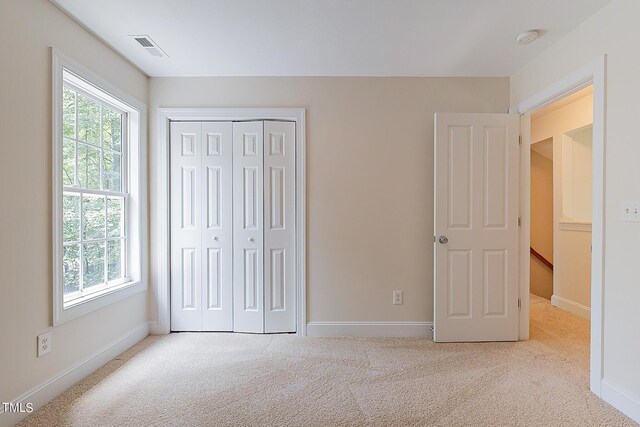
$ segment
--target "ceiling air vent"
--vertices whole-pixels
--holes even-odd
[[[133,39],[143,47],[147,52],[153,56],[157,57],[161,57],[168,56],[148,35],[130,35]]]
[[[146,48],[150,47],[154,47],[154,46],[148,38],[144,37],[135,37],[135,40],[141,45]]]

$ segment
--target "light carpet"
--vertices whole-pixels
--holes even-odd
[[[509,343],[437,344],[426,338],[304,338],[288,335],[263,335],[184,333],[146,339],[106,365],[23,421],[20,426],[410,426],[631,426],[636,424],[591,393],[588,388],[589,322],[551,306],[547,300],[532,296],[531,340],[525,342]]]

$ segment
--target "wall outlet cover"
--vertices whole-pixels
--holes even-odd
[[[626,201],[622,203],[622,221],[627,222],[640,222],[640,201]]]
[[[37,357],[40,357],[50,352],[51,352],[51,331],[42,334],[37,337]]]
[[[393,291],[393,301],[392,301],[394,305],[399,305],[403,304],[403,291],[397,290],[395,291]]]

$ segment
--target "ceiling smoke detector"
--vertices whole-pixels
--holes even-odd
[[[157,57],[161,57],[168,56],[148,35],[128,35],[131,37],[144,48],[147,52],[153,56]]]
[[[521,33],[517,36],[516,41],[519,45],[526,45],[531,43],[540,37],[540,32],[536,30],[532,30],[525,32]]]

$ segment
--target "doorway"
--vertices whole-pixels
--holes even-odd
[[[530,339],[543,339],[552,337],[572,347],[572,363],[579,369],[589,370],[591,282],[592,261],[591,256],[593,133],[593,85],[590,85],[545,107],[532,112],[530,134],[530,223]]]
[[[590,320],[592,184],[593,86],[589,86],[531,113],[530,176],[530,287],[532,294],[542,298],[555,307]],[[538,300],[539,305],[545,302]]]
[[[604,243],[605,234],[604,221],[604,194],[605,182],[604,169],[605,147],[605,82],[606,56],[601,56],[551,85],[543,89],[511,107],[510,112],[521,114],[522,145],[527,149],[521,150],[521,204],[522,226],[520,230],[520,280],[520,293],[522,304],[519,316],[519,339],[524,340],[529,339],[530,327],[530,215],[530,167],[531,117],[533,113],[589,86],[593,85],[592,171],[591,264],[590,327],[589,363],[590,390],[601,398],[603,387],[603,317]]]

